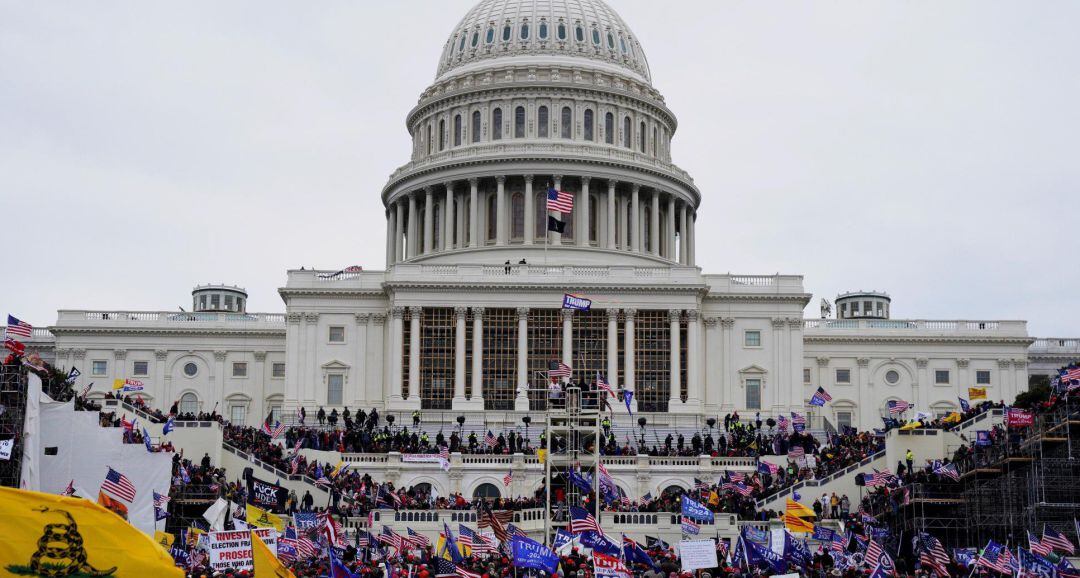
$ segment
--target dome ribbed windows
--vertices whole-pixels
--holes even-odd
[[[608,144],[614,144],[614,115],[609,112],[605,114],[604,128],[605,136],[605,142]]]
[[[471,134],[472,132],[471,142],[476,143],[480,142],[481,134],[481,115],[480,111],[474,111],[472,115],[472,123]]]
[[[459,53],[463,51],[464,50],[467,39],[467,32],[462,32],[460,42],[458,47],[458,51]]]
[[[568,139],[572,139],[572,112],[570,107],[563,107],[561,114],[561,125],[560,129],[561,133],[561,138]]]
[[[580,25],[575,28],[575,35],[577,42],[584,42],[585,39],[584,34],[584,29]]]
[[[540,138],[547,138],[549,135],[549,112],[547,106],[541,106],[538,108],[537,119],[537,136]]]
[[[614,35],[613,37],[612,33],[608,32],[607,35],[607,41],[608,47],[610,50],[614,50],[615,46],[614,39]]]
[[[566,27],[564,23],[559,23],[557,29],[557,36],[559,40],[566,40]]]
[[[500,140],[502,137],[502,113],[501,108],[495,108],[492,113],[492,127],[491,131],[492,135],[492,140]]]
[[[583,132],[584,140],[590,141],[594,141],[594,112],[590,109],[586,109],[584,112],[584,121]]]
[[[512,35],[512,28],[510,24],[507,24],[503,26],[502,39],[505,43],[510,40]]]
[[[538,28],[538,35],[541,40],[546,40],[548,36],[548,27],[546,22],[541,21]]]
[[[527,40],[529,37],[529,26],[527,22],[524,22],[521,26],[519,35],[521,40]]]
[[[489,27],[486,34],[485,39],[485,43],[489,44],[493,43],[494,39],[494,33],[495,35],[494,27]]]
[[[594,27],[592,30],[592,40],[594,45],[599,46],[601,43],[601,39],[599,30]]]
[[[477,31],[478,32],[474,32],[472,36],[471,45],[473,48],[477,47],[479,40],[479,32]]]
[[[524,138],[525,136],[526,115],[524,107],[519,106],[515,108],[514,134],[514,138]]]

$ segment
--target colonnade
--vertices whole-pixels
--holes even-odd
[[[695,206],[676,193],[648,187],[638,183],[596,179],[586,176],[574,177],[524,174],[443,182],[397,196],[387,207],[387,232],[386,255],[387,266],[421,256],[458,249],[494,246],[548,244],[552,246],[590,247],[647,254],[690,266],[695,264]],[[549,186],[570,192],[575,196],[574,209],[570,215],[548,212],[543,198]],[[569,224],[567,235],[546,232],[548,214]]]

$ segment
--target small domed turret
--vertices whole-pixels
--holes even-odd
[[[198,312],[223,312],[246,313],[247,291],[240,287],[221,284],[210,284],[196,287],[192,292],[193,302],[193,311]]]
[[[835,301],[837,319],[889,319],[891,299],[887,293],[874,291],[859,291],[845,293],[838,295]]]

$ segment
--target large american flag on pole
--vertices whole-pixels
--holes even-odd
[[[129,502],[133,502],[136,495],[136,488],[126,476],[109,467],[105,479],[101,486],[101,489]]]
[[[908,402],[901,400],[889,400],[887,406],[890,414],[898,414],[902,413],[906,411],[910,408],[910,404]]]
[[[568,213],[572,211],[574,202],[574,197],[570,192],[556,190],[554,187],[549,187],[547,201],[547,210],[563,213]]]
[[[17,336],[26,338],[30,338],[32,336],[33,326],[16,318],[9,314],[7,317],[7,321],[6,334],[9,336]]]
[[[572,373],[572,367],[560,361],[553,361],[549,363],[548,378],[566,377],[570,377]]]

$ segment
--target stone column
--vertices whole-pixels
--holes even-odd
[[[355,360],[356,368],[353,389],[354,394],[353,399],[355,404],[362,405],[366,399],[367,377],[366,373],[368,366],[366,353],[368,344],[367,331],[370,315],[365,313],[357,313],[353,315],[356,322],[356,349]]]
[[[448,181],[444,183],[445,191],[444,218],[442,224],[442,228],[440,250],[446,251],[454,248],[453,234],[454,228],[454,182]]]
[[[573,319],[573,310],[567,309],[561,309],[562,325],[562,362],[572,367],[574,366],[573,359],[572,341]]]
[[[579,197],[579,202],[575,203],[575,211],[579,216],[575,230],[576,245],[580,247],[585,247],[589,246],[590,234],[590,223],[589,204],[590,195],[589,191],[590,177],[586,176],[581,178],[582,185]]]
[[[532,245],[536,236],[535,223],[535,202],[533,190],[533,180],[534,176],[527,173],[524,177],[525,182],[524,231],[524,245]]]
[[[391,338],[390,355],[388,361],[390,365],[390,385],[389,396],[386,398],[389,404],[400,403],[403,384],[403,319],[406,308],[399,306],[391,307]]]
[[[551,232],[550,235],[550,244],[556,246],[561,245],[561,240],[562,238],[561,233]],[[562,175],[553,175],[554,188],[558,191],[562,190],[561,183]],[[553,216],[559,220],[563,220],[562,213],[552,211],[548,211],[548,216]]]
[[[617,221],[618,225],[617,229],[617,245],[620,250],[629,251],[630,247],[629,226],[626,208],[629,203],[629,199],[624,197],[623,199],[616,198],[617,212]]]
[[[687,350],[687,401],[688,411],[697,412],[701,410],[702,397],[701,370],[702,359],[701,350],[701,327],[699,322],[700,316],[698,311],[692,309],[687,311]]]
[[[634,319],[636,310],[632,308],[624,309],[624,314],[625,318],[624,323],[624,388],[636,391],[635,369],[634,362],[634,346],[635,342],[634,331]]]
[[[465,194],[455,194],[456,200],[455,218],[456,222],[455,239],[457,249],[467,247],[466,240],[467,233],[465,229],[465,213],[464,208],[465,198]]]
[[[386,334],[384,329],[387,317],[385,313],[376,313],[371,315],[371,324],[368,329],[369,336],[366,355],[368,382],[368,392],[366,398],[372,406],[382,406],[386,400],[385,384],[390,382],[386,375],[386,365],[389,361]]]
[[[667,223],[664,241],[665,253],[666,258],[673,261],[678,260],[675,254],[676,224],[675,216],[676,212],[676,200],[674,194],[669,194],[667,199],[666,218]]]
[[[407,238],[407,258],[411,259],[418,254],[416,245],[417,241],[417,211],[415,195],[409,193],[408,198]]]
[[[496,201],[496,216],[488,215],[489,220],[494,217],[496,220],[496,245],[501,246],[506,245],[508,236],[505,184],[506,177],[502,175],[496,177],[497,186]]]
[[[454,393],[452,404],[453,410],[459,410],[464,406],[467,400],[466,395],[466,318],[468,307],[455,307],[455,370]]]
[[[669,313],[670,361],[669,368],[669,379],[670,383],[668,411],[674,411],[681,403],[681,362],[680,358],[681,350],[681,329],[680,324],[682,311],[678,309],[671,309]]]
[[[394,245],[394,259],[395,263],[404,260],[405,215],[403,206],[400,199],[394,203],[395,220],[396,218]]]
[[[422,312],[422,307],[409,307],[410,321],[410,351],[408,385],[409,383],[408,396],[404,396],[404,391],[402,391],[402,397],[408,399],[415,397],[419,400],[420,394],[420,383],[421,379],[420,372],[420,323]]]
[[[651,197],[650,219],[649,226],[649,252],[653,255],[659,256],[660,240],[660,227],[659,212],[660,208],[659,199],[659,191],[653,190]]]
[[[318,367],[316,359],[316,353],[319,342],[318,337],[318,327],[319,313],[310,312],[304,314],[307,336],[307,345],[308,349],[305,363],[307,366],[306,371],[309,387],[306,388],[305,399],[311,404],[316,403],[316,396],[314,384],[318,381],[319,375]]]
[[[480,407],[483,408],[482,373],[483,347],[483,323],[484,307],[473,307],[473,340],[472,347],[473,351],[472,364],[472,388],[470,400],[470,405],[479,403]]]
[[[723,398],[721,402],[722,411],[728,411],[734,409],[736,402],[731,382],[734,372],[733,361],[734,357],[733,350],[734,345],[733,330],[735,322],[734,318],[727,317],[719,319],[722,329],[722,359],[721,366],[722,370]]]
[[[434,236],[433,235],[434,200],[433,187],[429,186],[425,188],[425,213],[423,227],[423,253],[428,254],[432,252]]]
[[[710,414],[716,414],[720,412],[720,405],[722,401],[723,389],[719,379],[721,375],[719,366],[721,351],[722,338],[718,332],[719,322],[718,317],[704,317],[704,342],[703,347],[698,346],[702,353],[699,358],[699,365],[704,371],[698,375],[698,389],[702,399],[704,412]]]
[[[469,234],[469,247],[476,247],[478,242],[479,229],[478,208],[478,178],[469,178],[470,188],[470,211]]]
[[[679,208],[679,242],[679,255],[678,257],[679,263],[684,265],[688,264],[687,259],[688,252],[687,235],[687,207],[685,203],[680,203]]]
[[[607,380],[612,387],[617,389],[620,385],[617,378],[617,363],[618,337],[617,333],[618,309],[606,309],[607,321]]]
[[[693,211],[688,214],[688,258],[688,265],[692,266],[696,266],[696,248],[695,233],[696,211]]]
[[[300,362],[299,352],[301,348],[300,339],[301,341],[300,328],[301,315],[297,313],[286,313],[286,369],[284,399],[291,401],[300,402],[299,388]]]
[[[616,189],[618,182],[611,179],[608,183],[608,191],[606,199],[607,208],[606,219],[606,231],[604,247],[612,250],[616,249]],[[614,379],[611,375],[608,380]]]
[[[1024,359],[1013,359],[1013,388],[1004,399],[1013,399],[1016,395],[1022,391],[1026,391],[1028,387],[1028,368],[1027,370],[1028,361]]]
[[[636,183],[632,185],[631,200],[631,208],[630,223],[628,231],[630,234],[631,250],[634,252],[641,252],[643,248],[641,241],[640,212],[640,186]]]
[[[517,308],[518,320],[517,328],[518,332],[517,341],[517,393],[515,401],[515,411],[528,411],[529,407],[528,394],[529,383],[528,364],[528,314],[529,310],[526,306]]]
[[[213,353],[216,363],[216,380],[217,384],[216,389],[218,390],[216,394],[217,399],[224,401],[225,384],[227,380],[226,367],[227,350],[215,350]],[[126,354],[126,350],[118,349],[114,351],[114,357],[121,362]],[[222,408],[222,413],[226,412],[227,408]],[[122,363],[117,363],[116,366],[122,366]],[[209,402],[206,399],[204,403]]]
[[[387,231],[386,246],[386,269],[390,268],[394,262],[395,241],[394,230],[396,219],[392,204],[388,208],[386,214],[387,225],[386,226]]]

